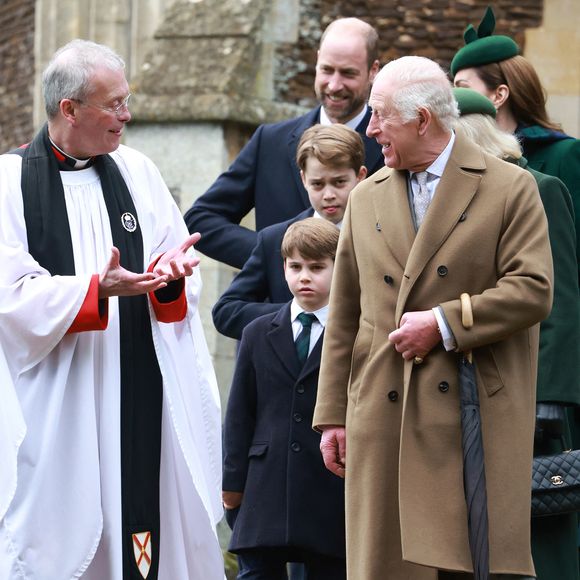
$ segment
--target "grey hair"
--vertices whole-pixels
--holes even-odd
[[[104,67],[113,70],[121,70],[125,68],[125,63],[121,57],[108,47],[88,40],[75,39],[59,49],[54,55],[44,71],[42,77],[42,86],[46,112],[49,119],[53,118],[58,114],[60,101],[65,98],[83,100],[90,94],[91,86],[91,76],[95,69]]]
[[[444,70],[435,62],[425,57],[413,56],[406,56],[389,62],[381,71],[381,76],[388,75],[389,80],[394,82],[396,87],[392,96],[392,107],[404,123],[409,122],[417,118],[419,108],[427,108],[443,128],[449,131],[453,129],[455,121],[459,116],[459,109],[453,94],[451,85]]]
[[[456,122],[456,127],[462,131],[467,137],[481,147],[483,151],[493,156],[501,159],[505,159],[509,158],[518,159],[522,156],[521,146],[517,139],[512,133],[506,132],[500,129],[494,119],[487,115],[478,113],[462,115]]]

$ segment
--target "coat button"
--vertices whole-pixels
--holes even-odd
[[[303,418],[301,414],[299,413],[294,413],[293,418],[294,421],[298,423],[302,422]]]
[[[303,394],[305,391],[304,385],[303,384],[299,384],[296,389],[299,394]]]
[[[398,399],[398,392],[394,390],[393,390],[388,393],[388,397],[391,402],[396,402]]]
[[[394,282],[393,278],[389,275],[385,275],[384,277],[384,281],[387,285],[392,286]]]
[[[443,381],[439,383],[438,387],[440,391],[444,393],[448,391],[449,389],[449,384],[447,381]]]
[[[448,272],[448,268],[446,266],[442,265],[437,268],[437,272],[440,277],[444,277],[446,276]]]
[[[299,452],[301,451],[301,447],[300,443],[296,442],[292,442],[290,446],[291,450],[295,452]]]
[[[466,212],[463,212],[460,217],[459,220],[459,222],[461,222],[465,221],[467,216]]]

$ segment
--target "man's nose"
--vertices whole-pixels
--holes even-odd
[[[334,73],[330,78],[328,81],[328,89],[331,91],[338,91],[342,89],[343,87],[343,81],[342,76],[338,73]]]
[[[375,135],[378,129],[378,123],[374,114],[373,113],[370,120],[366,130],[366,135],[371,138]]]

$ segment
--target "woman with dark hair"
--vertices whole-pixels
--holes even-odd
[[[495,17],[489,7],[477,31],[469,24],[464,35],[466,45],[457,52],[451,64],[451,71],[455,86],[474,89],[489,98],[497,110],[496,124],[502,129],[516,134],[522,146],[523,152],[531,168],[546,174],[558,177],[565,183],[572,197],[575,214],[577,249],[577,256],[580,256],[580,141],[564,133],[559,125],[550,120],[546,107],[546,95],[535,69],[524,57],[519,55],[519,47],[510,37],[492,34],[495,26]]]

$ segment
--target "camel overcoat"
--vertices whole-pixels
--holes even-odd
[[[532,575],[534,570],[530,552],[530,492],[539,322],[549,314],[552,300],[552,265],[546,220],[535,182],[528,172],[487,155],[459,134],[422,226],[416,235],[409,207],[406,172],[385,168],[358,185],[350,196],[337,253],[313,426],[345,425],[347,438],[346,469],[347,560],[349,580],[434,580],[438,569],[471,571],[462,476],[462,458],[457,366],[459,353],[473,348],[480,396],[488,494],[491,572]],[[446,352],[441,344],[431,351],[421,366],[404,361],[387,339],[404,312],[430,309],[440,304],[457,343],[457,352]],[[462,328],[459,295],[465,291],[471,296],[475,323],[471,331]]]

